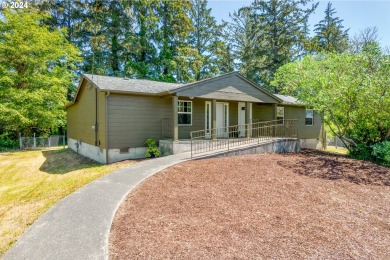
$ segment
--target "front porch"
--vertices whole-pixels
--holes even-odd
[[[297,125],[297,120],[271,120],[273,121],[259,122],[252,122],[248,124],[231,126],[227,127],[193,131],[190,133],[191,139],[187,140],[175,140],[171,139],[167,140],[160,140],[159,146],[163,156],[164,155],[174,154],[191,151],[191,157],[214,152],[217,153],[253,146],[257,146],[265,144],[272,143],[287,139],[296,141],[298,136]],[[281,147],[279,150],[283,150],[290,151],[290,149]],[[294,145],[293,150],[297,149]]]

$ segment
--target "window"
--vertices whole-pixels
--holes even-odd
[[[179,99],[178,104],[178,124],[181,125],[192,125],[192,101],[180,101]]]
[[[306,109],[305,125],[308,126],[313,126],[313,109]]]
[[[284,121],[284,107],[277,107],[277,120],[283,120],[281,123],[282,125]]]

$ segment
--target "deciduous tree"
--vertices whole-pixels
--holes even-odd
[[[3,17],[0,22],[0,131],[29,133],[33,130],[46,133],[60,126],[65,126],[65,112],[64,108],[68,86],[72,84],[71,79],[71,72],[75,67],[75,62],[79,62],[78,52],[76,48],[66,40],[67,31],[58,29],[50,30],[48,26],[43,25],[43,21],[49,17],[36,12],[32,9],[24,9],[15,11],[3,10]]]
[[[303,60],[287,64],[279,69],[272,84],[280,89],[285,93],[294,95],[307,106],[321,112],[324,116],[325,121],[333,133],[342,139],[351,149],[358,144],[369,145],[386,140],[390,137],[390,91],[389,87],[390,81],[390,56],[382,54],[379,48],[373,46],[370,51],[360,54],[353,54],[349,53],[337,54],[333,53],[320,56],[307,56]]]

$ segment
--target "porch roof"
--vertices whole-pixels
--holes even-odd
[[[245,77],[238,72],[233,72],[211,78],[187,84],[171,90],[169,92],[176,95],[181,96],[196,97],[210,99],[215,99],[237,101],[243,101],[261,103],[274,103],[278,104],[283,102],[283,100]]]

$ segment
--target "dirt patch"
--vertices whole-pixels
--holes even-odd
[[[295,156],[295,160],[283,160],[278,162],[280,166],[287,169],[291,169],[292,171],[301,175],[332,180],[340,179],[359,184],[369,184],[390,186],[390,169],[370,162],[358,160],[352,160],[344,155],[326,153],[316,150],[303,149],[302,151]]]
[[[388,184],[390,169],[340,156],[309,151],[304,151],[299,154],[278,155],[274,154],[260,155],[251,155],[218,159],[211,159],[186,162],[169,168],[155,175],[137,187],[126,199],[116,214],[110,237],[110,259],[172,259],[233,259],[269,259],[309,259],[390,259],[390,188]]]

